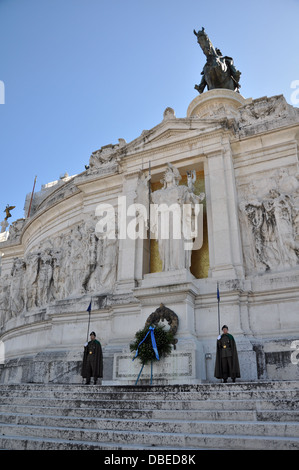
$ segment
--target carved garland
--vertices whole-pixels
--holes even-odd
[[[179,321],[177,314],[170,309],[166,307],[162,302],[158,308],[157,308],[155,312],[151,313],[149,317],[147,319],[144,327],[148,327],[152,324],[156,325],[160,322],[158,321],[162,321],[166,320],[167,321],[169,326],[170,326],[170,332],[174,337],[177,332]],[[174,339],[172,344],[173,344],[175,349],[175,344],[179,341],[176,339]]]

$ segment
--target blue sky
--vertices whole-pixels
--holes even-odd
[[[82,172],[92,152],[109,143],[117,143],[120,137],[129,142],[138,137],[144,129],[150,129],[162,121],[165,107],[173,107],[177,117],[185,117],[189,103],[198,95],[193,85],[199,82],[205,58],[192,31],[204,26],[215,47],[219,47],[223,54],[233,56],[236,66],[241,72],[241,94],[246,98],[283,94],[288,103],[292,104],[292,82],[299,79],[299,0],[204,1],[198,0],[12,0],[0,0],[0,80],[5,85],[5,103],[0,105],[0,154],[1,158],[0,219],[7,204],[16,205],[9,222],[22,217],[25,197],[32,189],[34,178],[37,174],[36,191],[40,190],[41,185],[57,179],[67,171],[70,175]]]

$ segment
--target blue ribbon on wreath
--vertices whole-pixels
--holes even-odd
[[[133,361],[135,360],[138,355],[138,349],[143,342],[144,342],[150,332],[151,334],[151,336],[152,346],[154,350],[156,357],[157,360],[159,360],[159,355],[158,351],[154,334],[154,329],[156,328],[151,326],[150,325],[149,330],[144,338],[138,345],[135,356],[133,359]]]

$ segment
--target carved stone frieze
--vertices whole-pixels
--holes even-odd
[[[111,144],[102,147],[98,150],[93,152],[90,157],[89,162],[89,167],[88,172],[93,172],[99,169],[104,170],[111,169],[117,169],[122,157],[123,152],[123,148],[126,144],[126,141],[123,139],[119,139],[119,143],[115,145]]]
[[[36,248],[25,254],[24,259],[15,257],[10,275],[0,278],[0,327],[9,319],[29,310],[45,307],[52,302],[73,296],[77,296],[89,293],[112,292],[116,281],[117,259],[117,239],[99,239],[96,235],[95,230],[96,220],[91,219],[80,223],[67,232],[57,235],[53,238],[44,241]]]
[[[246,135],[247,133],[251,134],[257,131],[262,132],[271,128],[276,128],[280,126],[282,122],[288,122],[293,123],[299,120],[299,111],[287,103],[283,95],[279,95],[268,98],[269,97],[263,97],[252,101],[239,108],[240,116],[238,121],[239,123],[239,127],[240,135]]]
[[[246,199],[243,199],[240,204],[240,219],[242,230],[245,261],[248,273],[261,272],[270,270],[273,271],[295,267],[299,261],[299,175],[289,175],[287,171],[284,169],[278,171],[272,181],[272,188],[265,194],[253,196],[249,196],[248,191]]]

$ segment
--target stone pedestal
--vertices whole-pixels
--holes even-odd
[[[145,274],[143,280],[139,282],[141,288],[147,288],[163,286],[194,282],[195,278],[191,273],[191,272],[186,269],[177,270],[164,272],[159,272],[155,273]]]
[[[196,363],[196,351],[190,348],[190,345],[186,345],[186,349],[182,349],[183,343],[175,348],[177,349],[172,351],[171,355],[153,363],[152,370],[152,384],[156,385],[175,384],[195,384],[201,382],[197,376]],[[126,352],[114,355],[113,376],[112,384],[120,385],[124,384],[126,385],[135,384],[142,366],[138,359],[132,360],[134,354]],[[151,365],[148,364],[144,366],[137,384],[150,384],[151,378]]]
[[[238,109],[243,106],[252,102],[252,98],[246,99],[239,93],[226,89],[215,89],[199,95],[191,102],[187,110],[187,117],[195,117],[208,119],[211,118],[217,119],[226,118],[237,118],[239,114]]]

